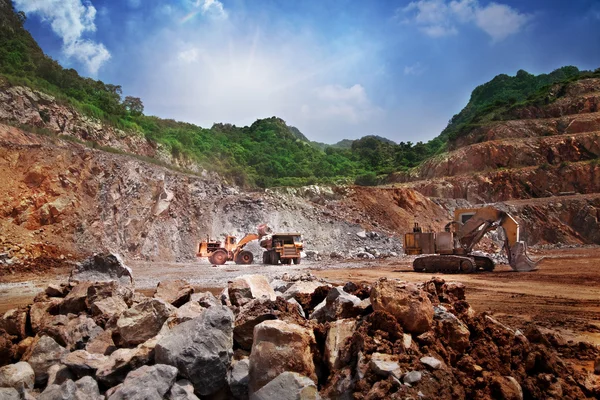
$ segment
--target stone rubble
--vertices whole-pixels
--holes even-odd
[[[50,287],[29,306],[9,311],[0,318],[0,355],[7,365],[0,367],[0,399],[152,399],[193,400],[201,398],[266,399],[494,399],[588,399],[600,397],[598,373],[600,354],[598,347],[556,339],[532,327],[524,333],[507,327],[488,315],[478,314],[467,304],[464,285],[435,278],[418,285],[382,278],[370,285],[352,282],[334,287],[309,275],[281,276],[269,283],[265,277],[255,275],[236,278],[226,290],[233,304],[207,293],[193,293],[193,288],[183,281],[160,283],[153,298],[133,292],[131,284],[124,285],[118,280],[82,281]],[[591,370],[579,370],[560,355],[589,362]],[[32,323],[20,328],[23,314]]]

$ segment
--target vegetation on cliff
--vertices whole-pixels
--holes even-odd
[[[580,71],[576,66],[565,66],[547,74],[533,75],[520,69],[514,77],[503,74],[496,76],[490,81],[477,87],[473,91],[469,102],[461,112],[453,116],[439,137],[444,141],[452,141],[467,134],[473,129],[490,122],[494,121],[510,119],[510,112],[517,108],[533,105],[541,106],[555,100],[563,95],[565,86],[575,80],[593,77],[600,77],[600,68],[593,71]],[[555,96],[550,96],[550,92],[556,84],[560,87]]]

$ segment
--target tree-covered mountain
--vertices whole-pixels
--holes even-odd
[[[440,136],[444,141],[452,140],[465,135],[475,128],[493,121],[509,119],[511,110],[530,105],[543,105],[561,96],[556,96],[551,99],[549,93],[552,86],[557,84],[563,87],[570,82],[588,77],[600,77],[600,68],[593,71],[580,71],[576,66],[565,66],[547,74],[533,75],[520,69],[514,77],[503,74],[498,75],[490,81],[475,88],[472,93],[468,104],[457,114],[452,117],[447,126],[442,132]]]
[[[277,117],[259,119],[250,126],[240,127],[223,123],[204,128],[188,123],[144,115],[142,99],[128,96],[123,99],[120,86],[80,76],[74,69],[66,69],[45,54],[24,27],[25,15],[15,10],[10,0],[0,0],[0,74],[10,85],[24,85],[50,94],[85,114],[128,132],[142,133],[148,141],[163,144],[177,157],[187,158],[242,185],[264,187],[282,185],[301,185],[318,182],[353,181],[362,184],[375,184],[378,176],[414,167],[429,157],[446,150],[448,141],[467,133],[474,127],[503,117],[513,107],[543,100],[551,84],[589,76],[591,72],[580,72],[576,67],[565,67],[546,75],[535,76],[520,70],[515,77],[501,75],[475,89],[467,106],[451,120],[440,136],[428,142],[396,142],[373,135],[356,140],[343,140],[333,145],[311,142],[296,128]]]

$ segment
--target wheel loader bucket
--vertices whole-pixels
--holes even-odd
[[[532,261],[527,254],[527,247],[524,241],[519,241],[514,244],[510,249],[509,259],[509,263],[512,269],[518,272],[525,272],[534,271],[538,269],[538,265],[542,260],[543,258],[536,261]]]

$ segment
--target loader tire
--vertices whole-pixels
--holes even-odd
[[[253,261],[253,255],[251,252],[247,251],[242,251],[237,255],[236,260],[235,259],[236,264],[245,264],[243,265],[251,264]]]
[[[297,265],[301,263],[301,258],[299,257],[295,257],[297,258],[293,258],[293,262],[296,266]]]
[[[269,252],[265,251],[264,251],[262,255],[263,264],[270,264],[269,259]]]
[[[217,250],[213,252],[211,256],[214,264],[219,265],[224,265],[228,258],[227,252],[223,250]]]

